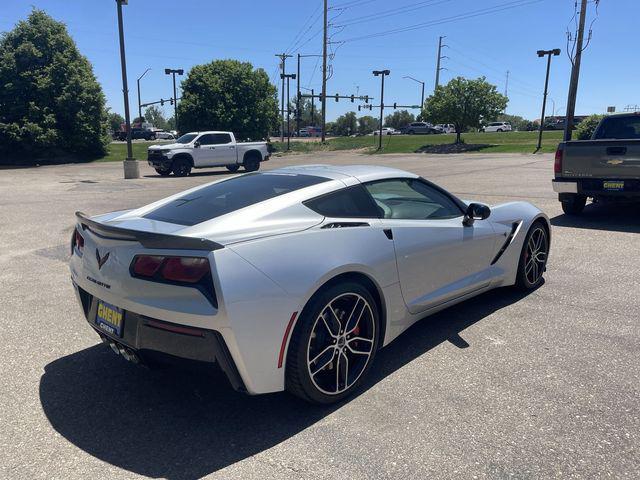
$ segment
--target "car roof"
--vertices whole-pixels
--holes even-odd
[[[275,172],[312,175],[337,180],[343,180],[349,177],[354,178],[361,182],[390,178],[419,178],[414,174],[403,170],[377,165],[337,165],[318,164],[314,165],[302,165],[286,167],[268,171]]]

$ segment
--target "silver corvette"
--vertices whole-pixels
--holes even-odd
[[[316,404],[338,401],[356,389],[372,366],[376,352],[421,318],[496,287],[513,285],[532,290],[542,283],[550,246],[550,225],[546,215],[528,202],[515,202],[492,206],[464,202],[432,183],[411,173],[386,167],[313,165],[293,167],[231,177],[180,193],[140,208],[90,217],[79,212],[71,243],[70,267],[73,284],[87,322],[114,351],[130,361],[154,365],[165,362],[202,362],[219,365],[235,389],[256,394],[286,390]]]

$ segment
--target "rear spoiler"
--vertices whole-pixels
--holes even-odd
[[[196,250],[211,251],[224,248],[222,245],[207,239],[192,237],[188,237],[166,234],[152,232],[140,231],[109,225],[92,220],[85,214],[78,211],[75,215],[83,230],[88,230],[99,237],[109,239],[129,241],[136,241],[147,248]]]

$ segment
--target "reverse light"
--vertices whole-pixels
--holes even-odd
[[[563,148],[559,145],[558,147],[555,154],[554,165],[554,173],[557,174],[562,173],[563,152]]]

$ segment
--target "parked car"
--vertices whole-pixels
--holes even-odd
[[[455,133],[455,126],[452,124],[438,124],[433,127],[436,129],[440,132],[446,134]]]
[[[156,139],[156,132],[151,130],[140,128],[131,128],[131,139],[133,140],[135,139],[154,140]],[[117,134],[117,139],[124,142],[127,138],[127,131],[118,131]]]
[[[555,178],[552,184],[565,213],[572,215],[581,214],[589,197],[596,202],[629,201],[640,201],[640,113],[628,113],[608,116],[602,119],[590,140],[569,141],[560,143],[556,152],[554,167]]]
[[[437,129],[431,124],[427,122],[412,122],[402,129],[403,133],[411,135],[416,134],[432,134],[443,133]]]
[[[512,131],[512,126],[507,122],[492,122],[487,125],[481,128],[481,132],[507,132]]]
[[[175,140],[177,138],[172,133],[164,131],[156,131],[155,134],[156,134],[156,138],[159,139]]]
[[[396,134],[396,130],[393,128],[389,127],[386,127],[382,128],[382,135],[392,135]],[[380,132],[379,129],[378,129],[373,132],[373,134],[374,136],[379,135]]]
[[[220,366],[234,389],[253,395],[285,390],[310,402],[325,404],[338,402],[355,392],[375,365],[375,355],[414,323],[427,316],[495,288],[513,285],[524,291],[536,290],[542,283],[551,243],[549,217],[530,203],[519,201],[492,206],[466,202],[413,173],[380,166],[301,165],[234,177],[202,185],[142,207],[90,217],[78,211],[73,229],[69,265],[72,286],[87,324],[111,350],[130,362],[154,365],[161,361]],[[117,375],[118,363],[108,361],[109,371]],[[86,375],[96,374],[96,383],[101,370],[88,368]],[[509,300],[515,295],[503,290]]]
[[[174,143],[166,145],[153,145],[148,148],[148,162],[161,176],[169,176],[172,172],[177,176],[187,176],[193,168],[200,168],[224,166],[231,172],[236,172],[242,165],[246,171],[254,171],[259,169],[261,162],[269,159],[270,153],[266,142],[237,142],[233,133],[224,131],[190,132],[182,136]]]

